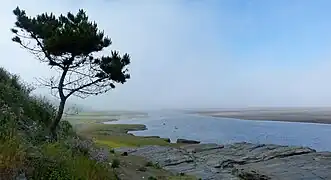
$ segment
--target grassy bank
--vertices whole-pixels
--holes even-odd
[[[77,133],[85,137],[92,138],[94,142],[101,146],[104,146],[110,149],[120,147],[137,147],[147,145],[179,146],[177,144],[172,144],[167,141],[167,139],[154,137],[143,137],[127,134],[128,131],[145,130],[147,126],[140,124],[105,124],[89,122],[86,122],[86,124],[81,124],[77,129]],[[129,180],[134,179],[142,179],[142,177],[150,177],[151,180],[154,178],[153,177],[159,180],[195,180],[196,178],[191,176],[183,175],[175,175],[165,170],[141,157],[133,156],[122,156],[119,154],[113,153],[112,156],[113,159],[118,159],[121,165],[116,170],[118,174],[122,174],[121,179],[125,179]]]
[[[147,137],[135,136],[127,133],[130,131],[134,131],[145,130],[147,126],[140,124],[103,124],[102,121],[95,121],[95,117],[91,116],[91,120],[85,119],[77,124],[78,120],[76,118],[74,121],[70,120],[69,121],[71,124],[73,122],[75,128],[78,134],[87,137],[92,138],[99,144],[107,145],[112,148],[121,147],[137,147],[147,145],[157,145],[176,146],[176,144],[169,143],[169,139],[165,138],[151,137]],[[115,120],[117,119],[112,119]],[[103,120],[106,121],[108,120]]]
[[[106,147],[110,149],[121,147],[137,147],[147,145],[177,146],[181,145],[169,143],[169,140],[165,138],[135,136],[127,133],[130,131],[146,130],[146,126],[141,124],[103,124],[103,122],[110,121],[115,121],[118,119],[126,119],[143,117],[147,117],[147,115],[139,112],[115,111],[116,112],[84,112],[76,115],[72,115],[68,118],[66,118],[74,127],[74,128],[79,135],[93,140],[99,147]],[[121,156],[120,154],[112,153],[110,159],[120,161],[119,166],[116,170],[117,174],[122,174],[120,178],[129,180],[136,179],[149,179],[147,178],[154,179],[151,177],[162,180],[170,179],[175,180],[193,180],[197,178],[184,175],[175,175],[155,165],[141,157],[133,156]]]
[[[168,142],[168,139],[163,138],[151,137],[145,137],[135,136],[127,133],[128,131],[143,130],[147,128],[143,125],[139,124],[91,124],[83,128],[83,130],[79,131],[80,134],[86,136],[93,138],[97,143],[107,145],[112,148],[121,147],[135,147],[147,145],[173,145]]]
[[[141,124],[104,124],[100,121],[96,123],[93,116],[91,116],[91,120],[84,119],[76,128],[78,134],[85,137],[93,139],[98,145],[107,147],[111,149],[119,147],[137,147],[147,145],[177,146],[181,144],[175,144],[169,143],[168,139],[155,137],[147,137],[135,136],[127,133],[130,131],[146,130],[146,126]],[[120,160],[121,166],[116,170],[118,173],[124,175],[120,178],[129,180],[134,179],[140,179],[143,177],[150,177],[151,180],[154,178],[153,177],[159,180],[167,179],[174,180],[195,180],[196,178],[191,176],[183,175],[175,175],[165,170],[141,157],[133,156],[122,156],[119,154],[113,153],[111,158]]]

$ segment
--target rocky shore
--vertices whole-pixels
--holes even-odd
[[[164,146],[146,146],[135,148],[119,148],[115,151],[122,152],[126,152],[129,154],[143,157],[154,163],[158,163],[161,167],[174,173],[184,173],[189,175],[193,175],[204,180],[237,180],[241,179],[252,180],[302,180],[314,180],[331,179],[331,152],[317,152],[311,148],[301,147],[284,146],[269,144],[254,144],[242,142],[238,143],[225,145],[209,144],[196,144],[184,145],[177,148]]]

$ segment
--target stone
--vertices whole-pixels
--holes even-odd
[[[185,145],[181,146],[181,148],[190,153],[194,153],[203,151],[219,149],[224,148],[224,146],[222,145],[216,144],[212,144],[213,143],[209,144],[193,144]]]
[[[316,180],[331,179],[331,152],[317,152],[311,148],[303,147],[285,146],[269,144],[255,144],[243,142],[226,145],[210,144],[190,144],[184,145],[178,148],[159,146],[146,146],[135,148],[119,148],[114,150],[121,152],[127,152],[130,154],[144,157],[154,163],[158,163],[161,167],[174,173],[183,173],[195,176],[202,179],[207,180],[230,179],[228,180],[250,179],[269,180],[288,179],[293,180],[312,179]]]
[[[128,156],[128,152],[124,152],[120,155],[123,156]]]
[[[13,179],[18,180],[27,180],[25,173],[23,173],[19,174],[16,178]],[[0,177],[0,179],[1,179],[1,178]]]
[[[198,144],[201,142],[199,141],[192,140],[182,139],[177,139],[176,143],[189,144]]]

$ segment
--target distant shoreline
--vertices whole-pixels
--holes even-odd
[[[261,110],[257,109],[253,110],[242,109],[240,110],[223,110],[215,111],[217,110],[209,111],[193,111],[189,114],[197,114],[207,116],[225,118],[230,118],[246,120],[255,120],[272,121],[295,122],[310,123],[331,124],[331,110],[325,109],[265,109]]]

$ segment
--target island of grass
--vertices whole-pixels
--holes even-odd
[[[115,112],[109,111],[111,112],[90,112],[87,118],[84,112],[76,115],[72,115],[68,118],[66,118],[74,127],[77,133],[85,137],[92,138],[96,143],[100,144],[107,145],[112,148],[123,147],[137,147],[147,145],[173,145],[168,141],[171,141],[167,138],[151,137],[145,137],[135,136],[127,132],[132,131],[146,130],[146,126],[142,124],[104,124],[103,122],[111,121],[115,121],[119,119],[128,119],[129,115],[132,118],[146,117],[147,115],[141,112],[113,111]],[[100,117],[104,117],[104,119],[97,119]],[[78,118],[83,117],[81,121]],[[105,119],[106,116],[110,119]]]

